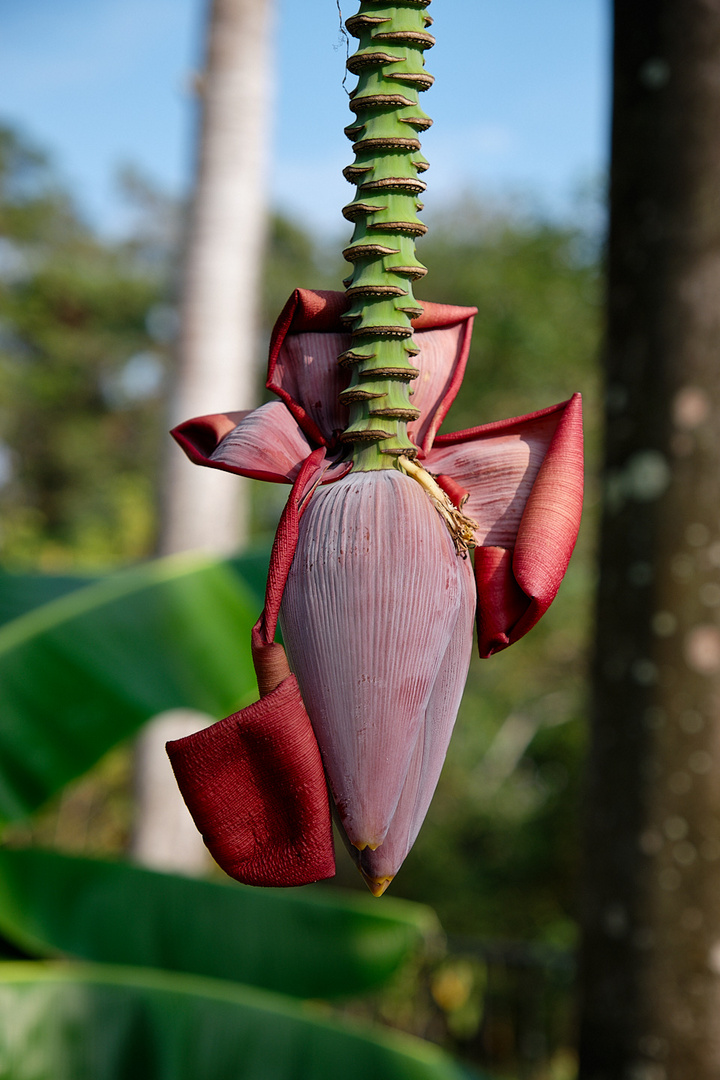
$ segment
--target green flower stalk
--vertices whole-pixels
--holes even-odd
[[[347,20],[348,31],[359,40],[359,48],[347,61],[348,70],[359,77],[349,102],[356,121],[345,129],[357,157],[344,171],[345,178],[358,186],[355,197],[342,212],[355,226],[350,245],[342,252],[354,269],[344,283],[351,304],[343,319],[351,331],[351,345],[338,359],[351,370],[350,382],[340,398],[348,406],[350,422],[340,438],[351,445],[354,471],[370,471],[397,467],[398,456],[414,457],[418,450],[407,434],[407,423],[418,418],[420,411],[411,404],[412,382],[419,372],[409,359],[419,351],[413,340],[411,320],[423,312],[413,295],[412,282],[428,272],[415,255],[415,239],[428,230],[418,218],[425,184],[418,176],[428,167],[417,135],[433,123],[419,106],[419,94],[434,83],[424,66],[424,51],[435,43],[427,28],[433,22],[425,11],[431,0],[402,0],[393,4],[375,0],[362,0],[359,13]]]

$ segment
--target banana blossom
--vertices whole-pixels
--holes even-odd
[[[354,473],[340,437],[349,421],[341,396],[349,378],[337,360],[351,340],[341,320],[349,301],[344,293],[296,291],[279,316],[271,340],[267,386],[279,399],[252,411],[201,417],[180,425],[172,434],[193,462],[250,477],[293,485],[273,546],[264,611],[253,632],[252,644],[261,700],[203,731],[167,745],[183,796],[214,858],[233,878],[254,885],[298,885],[333,875],[335,869],[330,816],[331,803],[342,837],[373,894],[383,893],[417,837],[438,780],[466,680],[476,619],[480,655],[486,658],[521,638],[539,619],[556,595],[574,546],[581,514],[583,469],[580,395],[532,414],[449,434],[437,434],[463,378],[476,309],[425,303],[413,326],[418,374],[411,401],[419,416],[407,426],[418,455],[399,459],[399,468]],[[278,618],[294,675],[275,635]]]

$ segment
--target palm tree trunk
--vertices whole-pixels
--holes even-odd
[[[270,36],[273,0],[212,0],[205,70],[200,82],[203,103],[196,180],[185,261],[178,353],[179,365],[172,405],[172,424],[191,416],[222,411],[231,402],[238,409],[254,407],[257,395],[257,333],[261,265],[266,223],[266,166],[271,90]],[[195,468],[173,447],[166,480],[162,553],[198,548],[222,554],[235,550],[246,537],[248,512],[245,481]]]
[[[200,83],[202,105],[196,175],[184,268],[177,372],[171,419],[173,425],[188,417],[235,408],[252,408],[257,399],[257,347],[261,270],[266,218],[266,163],[271,91],[270,37],[274,0],[212,0],[209,16],[205,68]],[[167,714],[148,726],[139,743],[136,774],[137,820],[132,852],[138,860],[158,868],[193,871],[203,868],[206,852],[179,794],[164,751],[165,742],[196,731],[215,719],[184,711]],[[163,498],[161,554],[196,549],[224,556],[240,547],[247,537],[249,482],[220,472],[197,469],[175,445],[169,448]]]
[[[589,772],[581,984],[580,1077],[584,1080],[710,1080],[720,1073],[720,531],[720,7],[704,0],[615,0],[614,91],[606,345],[607,425],[592,737]]]

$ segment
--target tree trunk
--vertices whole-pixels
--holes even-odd
[[[197,172],[185,259],[178,352],[179,365],[172,404],[172,424],[196,415],[253,407],[256,402],[256,344],[266,212],[266,157],[270,107],[270,32],[274,0],[213,0],[209,15],[205,70],[200,81],[202,107]],[[205,864],[206,852],[179,793],[164,750],[165,741],[192,733],[218,718],[181,710],[166,714],[148,726],[138,743],[136,776],[137,820],[132,852],[139,861],[160,869],[196,872]],[[238,477],[193,466],[176,446],[169,449],[163,496],[161,554],[199,549],[222,556],[241,546],[247,536],[249,482]]]
[[[273,0],[212,0],[205,70],[200,82],[203,105],[197,172],[185,261],[178,353],[179,366],[172,405],[172,423],[207,413],[254,407],[257,393],[257,334],[261,266],[266,224],[266,166],[271,90],[270,35]],[[165,554],[195,548],[221,554],[236,550],[247,533],[247,481],[215,471],[199,470],[173,447],[166,480],[161,551]]]
[[[714,0],[615,0],[614,85],[608,285],[606,462],[588,797],[587,849],[581,959],[580,1077],[584,1080],[713,1080],[720,1076],[720,405],[720,5]]]

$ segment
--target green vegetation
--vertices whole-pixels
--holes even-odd
[[[523,942],[526,950],[566,948],[574,939],[579,774],[583,748],[584,675],[593,570],[593,452],[597,441],[598,255],[581,228],[512,212],[491,212],[468,200],[432,220],[420,256],[431,272],[414,288],[418,298],[479,307],[467,376],[444,427],[452,431],[536,409],[584,392],[590,468],[586,517],[576,554],[555,605],[527,638],[487,662],[475,659],[443,777],[422,833],[391,890],[394,896],[431,903],[449,935]],[[54,618],[98,619],[106,584],[92,585],[87,609],[77,589],[101,570],[146,558],[153,553],[161,460],[166,448],[165,398],[172,375],[172,207],[136,179],[126,183],[138,209],[136,234],[121,243],[94,236],[42,157],[6,129],[0,139],[0,492],[0,622],[36,607],[25,619],[43,622],[40,605],[55,598]],[[14,843],[39,841],[87,855],[121,857],[131,823],[127,757],[121,749],[78,787],[65,787],[68,771],[40,791],[36,777],[6,791],[28,810],[58,791],[44,809],[15,826]],[[408,1030],[427,1031],[477,1059],[483,1004],[491,990],[486,959],[451,956],[421,991],[413,968],[370,1012]],[[343,262],[296,227],[279,218],[273,222],[266,274],[264,314],[266,334],[292,287],[340,288]],[[124,581],[137,613],[148,612],[147,632],[189,601],[195,588],[185,576],[182,597],[166,584],[151,584],[152,571],[130,570]],[[272,532],[287,492],[279,486],[257,484],[254,511],[258,542]],[[222,602],[245,607],[238,626],[259,611],[262,557]],[[0,666],[31,647],[19,621],[6,627]],[[248,653],[224,667],[215,695],[243,693],[231,680],[249,672]],[[133,697],[131,727],[156,707],[157,672],[148,694]],[[79,693],[94,632],[73,639]],[[53,717],[59,692],[37,686],[36,717]],[[38,1009],[53,1008],[56,974],[38,977]],[[119,720],[117,669],[109,662],[101,680]],[[211,566],[195,580],[215,593],[231,569]],[[226,663],[202,649],[181,674],[186,681],[208,663]],[[50,620],[34,645],[44,657],[57,657]],[[339,862],[337,883],[354,889],[357,876]],[[564,996],[558,1033],[545,1036],[562,1044],[569,1006]],[[18,970],[12,995],[26,996],[29,976]],[[64,745],[45,746],[51,772]],[[106,750],[130,732],[119,725],[105,744]],[[80,832],[69,824],[93,807]],[[156,999],[162,986],[132,991]],[[101,751],[81,758],[84,769]],[[497,1065],[513,1057],[497,1051]],[[220,715],[225,703],[208,703]]]
[[[478,307],[468,371],[443,428],[457,430],[505,417],[522,414],[565,399],[575,390],[583,392],[586,427],[595,433],[598,377],[596,366],[600,323],[599,250],[578,224],[557,223],[510,210],[490,212],[478,201],[469,198],[432,221],[429,235],[422,243],[422,256],[431,270],[417,289],[421,299]]]
[[[165,282],[137,245],[103,243],[84,225],[69,196],[60,189],[44,156],[28,148],[11,131],[0,131],[0,225],[4,238],[0,274],[3,286],[0,308],[0,438],[8,480],[0,492],[0,550],[6,563],[49,570],[135,559],[147,554],[154,543],[157,462],[162,448],[162,409],[160,393],[167,363],[165,344],[159,340]]]
[[[0,819],[21,823],[6,830],[0,856],[0,955],[27,958],[0,960],[0,1073],[9,1080],[29,1080],[29,1076],[125,1078],[164,1075],[187,1079],[294,1075],[303,1060],[312,1077],[335,1077],[341,1060],[347,1075],[428,1080],[460,1080],[460,1069],[436,1047],[366,1026],[353,1026],[309,999],[348,997],[379,988],[430,947],[440,931],[432,911],[395,900],[379,910],[369,899],[318,892],[265,891],[162,874],[117,862],[75,857],[22,845],[22,827],[35,809],[153,715],[180,704],[217,713],[232,711],[255,690],[250,663],[238,662],[238,645],[251,634],[254,562],[228,564],[185,557],[160,560],[73,590],[6,623],[0,634],[0,695],[4,704],[0,726]]]

